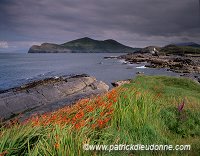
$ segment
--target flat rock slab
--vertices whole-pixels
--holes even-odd
[[[109,86],[102,81],[98,81],[93,77],[84,74],[82,75],[78,75],[70,77],[49,78],[44,80],[36,81],[16,88],[8,89],[10,90],[1,91],[0,96],[0,119],[7,120],[15,116],[15,117],[21,114],[26,118],[30,116],[35,113],[40,114],[58,109],[65,106],[73,103],[82,98],[90,97],[91,96],[105,93],[109,90]]]

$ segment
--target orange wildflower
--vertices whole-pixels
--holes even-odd
[[[75,124],[75,128],[78,129],[80,129],[81,126],[80,123],[76,123],[78,124]]]
[[[0,156],[6,156],[8,153],[8,151],[3,151],[5,152],[0,153]]]
[[[74,124],[76,123],[76,119],[77,118],[73,117],[71,123]]]
[[[104,121],[102,120],[98,120],[98,126],[101,128],[103,128],[104,125]]]
[[[85,104],[89,102],[90,101],[87,97],[87,99],[82,99],[78,102],[80,102],[80,104]]]
[[[101,112],[100,115],[102,118],[104,116],[104,112]]]
[[[79,119],[83,117],[84,116],[84,112],[82,111],[80,112],[78,112],[75,116],[76,119]]]
[[[113,102],[116,103],[117,101],[116,97],[114,100],[113,98]]]
[[[106,103],[105,102],[101,102],[102,103],[98,105],[101,105],[99,106],[106,107]]]
[[[90,106],[87,106],[88,113],[89,112],[90,112],[94,111],[94,107]]]
[[[137,91],[136,92],[136,98],[138,98],[141,94],[141,92]]]
[[[112,108],[110,111],[105,114],[108,114],[109,115],[113,113],[114,110]]]
[[[154,97],[154,100],[158,99],[161,95],[161,93],[157,93]]]
[[[84,120],[80,122],[76,124],[75,123],[75,128],[78,129],[79,129],[85,125],[85,121]]]
[[[59,149],[59,145],[60,147],[59,143],[55,143],[54,147],[57,149]]]
[[[92,124],[91,128],[92,126],[92,129],[95,129],[97,125],[96,124]]]
[[[109,103],[106,108],[109,109],[111,107],[112,107],[113,104],[111,103]]]
[[[63,119],[64,124],[65,123],[69,123],[70,121],[70,119]]]
[[[54,113],[51,117],[51,120],[56,120],[57,119],[57,115],[55,114]]]
[[[105,120],[104,118],[104,123],[106,123],[112,118],[106,118]]]
[[[158,93],[156,96],[157,98],[161,96],[161,93]]]

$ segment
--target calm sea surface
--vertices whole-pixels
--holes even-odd
[[[75,74],[81,74],[85,73],[95,77],[99,80],[103,81],[110,85],[111,82],[118,80],[126,79],[135,77],[137,71],[143,72],[148,75],[167,75],[176,76],[177,74],[168,71],[164,69],[136,68],[142,66],[141,64],[123,64],[123,60],[111,59],[104,59],[103,56],[117,56],[122,54],[108,53],[101,53],[93,54],[83,53],[75,54],[77,53],[61,54],[14,54],[6,53],[8,54],[0,53],[0,90],[6,89],[17,86],[21,85],[28,82],[53,76],[57,76]]]

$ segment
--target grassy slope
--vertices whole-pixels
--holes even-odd
[[[161,51],[162,52],[168,54],[200,54],[200,48],[198,48],[187,46],[181,46],[169,45],[167,46],[162,48]]]
[[[68,48],[75,51],[79,51],[94,52],[126,52],[132,51],[135,49],[130,47],[129,47],[122,44],[113,40],[109,40],[101,41],[91,39],[86,37],[87,38],[83,38],[72,41],[62,44],[65,48]]]
[[[174,144],[191,144],[192,150],[188,152],[185,151],[172,154],[177,155],[197,155],[200,151],[200,85],[188,79],[180,79],[169,77],[156,76],[152,77],[146,76],[139,76],[129,84],[127,84],[119,88],[112,90],[108,94],[90,99],[81,100],[75,105],[71,107],[67,107],[50,114],[46,114],[39,118],[37,117],[31,119],[23,125],[15,125],[10,128],[1,128],[0,135],[0,152],[8,151],[8,155],[20,155],[28,153],[32,155],[96,155],[100,155],[103,153],[92,151],[83,151],[82,148],[83,143],[94,144]],[[151,155],[149,154],[159,155],[164,154],[171,155],[173,151],[163,152],[151,152],[131,151],[137,155]],[[103,155],[128,155],[132,152],[121,152],[104,152]],[[186,104],[182,112],[178,113],[177,107],[181,102],[185,98]]]

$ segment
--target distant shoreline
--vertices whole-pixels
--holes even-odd
[[[195,48],[190,48],[186,49],[185,53],[183,54],[181,50],[183,50],[181,48],[173,45],[169,45],[161,49],[162,48],[154,47],[147,47],[138,51],[134,53],[131,53],[119,56],[118,59],[123,59],[127,62],[131,64],[137,63],[138,64],[146,62],[146,63],[145,67],[154,68],[164,68],[170,71],[182,74],[179,76],[182,76],[190,78],[200,83],[200,49],[198,49],[198,53],[193,53],[194,49]]]

